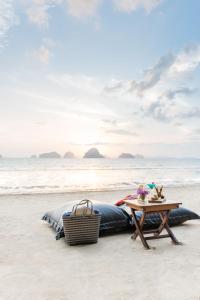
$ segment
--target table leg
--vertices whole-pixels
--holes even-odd
[[[176,245],[182,245],[182,243],[178,241],[170,228],[168,224],[169,212],[171,211],[164,211],[166,212],[161,212],[160,215],[162,220],[162,224],[160,226],[158,230],[158,236],[164,228],[165,228],[169,236],[172,240],[172,242]]]
[[[167,222],[165,225],[165,228],[169,235],[172,240],[172,242],[176,245],[183,245],[183,243],[179,242],[174,235]]]
[[[165,226],[165,224],[169,223],[168,222],[169,212],[171,211],[163,211],[165,212],[160,212],[161,221],[162,221],[157,231],[154,235],[157,236],[161,235],[160,234],[163,230]]]
[[[147,249],[151,249],[150,248],[143,235],[141,225],[140,227],[140,222],[138,221],[136,216],[135,211],[136,210],[132,209],[133,217],[135,224],[137,232],[138,236],[139,235],[144,247]],[[144,223],[144,220],[143,221]]]
[[[145,219],[145,212],[144,212],[141,217],[140,221],[139,222],[141,230],[142,230]],[[136,229],[132,236],[132,239],[136,239],[139,234],[137,228]]]

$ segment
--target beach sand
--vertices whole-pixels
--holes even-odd
[[[173,231],[178,239],[183,242],[184,246],[174,246],[169,239],[149,241],[150,245],[155,246],[156,250],[145,250],[140,240],[133,241],[128,233],[121,234],[100,238],[97,244],[71,247],[65,244],[64,239],[56,240],[54,231],[41,218],[46,211],[62,206],[68,201],[86,198],[112,203],[126,195],[132,191],[112,191],[108,192],[101,192],[41,195],[30,195],[0,196],[0,205],[0,300],[71,300],[75,299],[88,300],[170,300],[200,300],[200,221],[190,221],[179,227],[174,227]],[[189,187],[191,188],[170,188],[166,190],[168,199],[182,201],[183,206],[200,213],[200,188]]]

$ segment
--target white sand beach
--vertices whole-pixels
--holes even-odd
[[[112,203],[126,195],[132,191],[113,191],[109,192],[73,193],[64,194],[0,196],[0,279],[0,300],[56,300],[98,300],[180,300],[200,300],[200,240],[199,236],[200,230],[200,221],[189,221],[180,227],[174,227],[173,231],[178,239],[183,242],[184,246],[175,246],[167,239],[149,241],[150,245],[155,246],[156,250],[144,250],[140,240],[132,241],[129,233],[121,234],[100,238],[97,244],[70,247],[65,243],[63,238],[56,242],[54,232],[46,222],[41,221],[42,214],[47,211],[60,206],[71,200],[87,198]],[[167,199],[183,201],[183,206],[200,214],[200,188],[196,187],[184,188],[167,188]]]

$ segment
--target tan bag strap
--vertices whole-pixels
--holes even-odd
[[[83,215],[87,215],[86,214],[89,208],[91,211],[91,216],[93,213],[93,205],[91,201],[87,199],[83,199],[85,200],[81,200],[78,204],[74,205],[72,209],[72,213],[71,214],[75,216],[78,208],[82,206],[85,206],[85,209],[83,211]]]

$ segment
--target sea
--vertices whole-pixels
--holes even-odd
[[[47,193],[60,193],[88,191],[131,190],[135,190],[139,183],[149,183],[154,182],[158,184],[162,184],[166,187],[187,186],[196,185],[200,185],[200,159],[177,159],[173,158],[163,159],[151,159],[147,158],[141,159],[55,159],[13,158],[2,158],[0,161],[0,194],[24,194]]]

